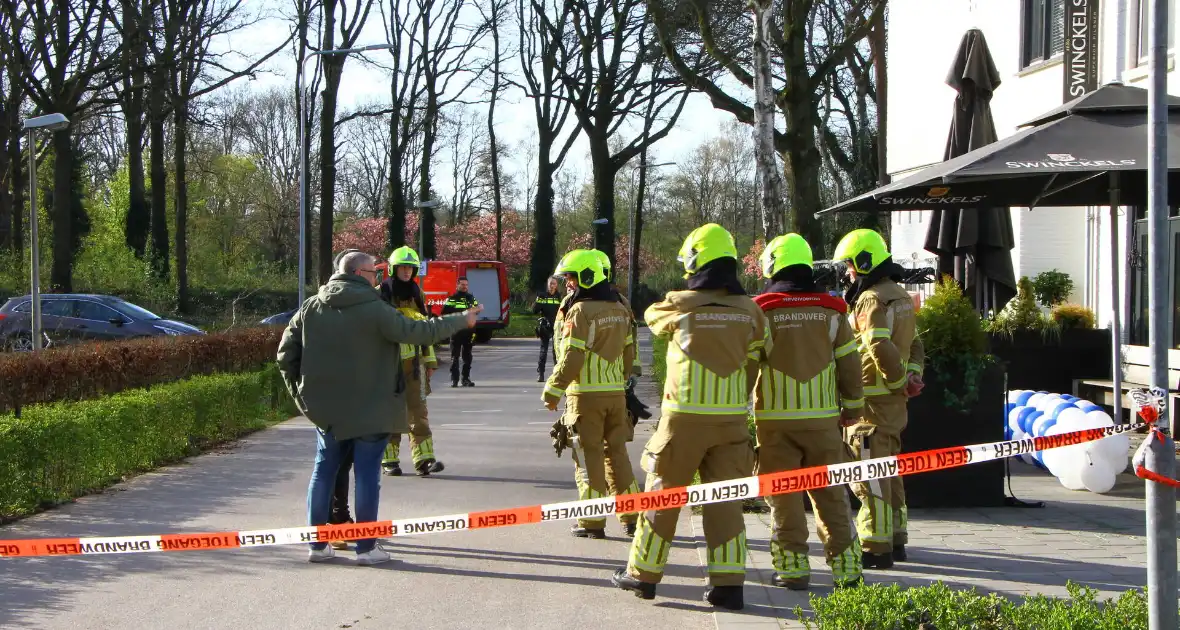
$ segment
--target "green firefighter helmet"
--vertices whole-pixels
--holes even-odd
[[[418,255],[415,250],[408,246],[401,246],[392,251],[389,257],[389,263],[391,267],[406,265],[418,268],[420,267],[420,260]]]
[[[684,266],[686,278],[695,274],[707,264],[715,260],[726,258],[732,258],[737,259],[736,245],[733,236],[725,229],[716,223],[709,223],[698,228],[691,232],[684,242],[679,252],[677,259]]]
[[[891,256],[884,238],[876,231],[869,229],[857,229],[849,233],[841,239],[836,248],[833,258],[834,262],[842,262],[849,261],[854,269],[861,274],[867,274],[875,269]]]
[[[605,276],[608,281],[613,281],[611,263],[608,255],[604,252],[597,249],[590,250],[597,258],[603,270]]]
[[[797,265],[804,265],[813,269],[813,253],[807,241],[800,235],[795,232],[775,237],[766,247],[761,256],[761,266],[764,277],[770,278],[786,267]]]
[[[554,273],[555,276],[563,277],[567,274],[575,274],[578,286],[582,288],[590,288],[606,280],[606,276],[599,258],[593,250],[581,249],[575,249],[563,256]]]

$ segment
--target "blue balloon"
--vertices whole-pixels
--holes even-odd
[[[1036,420],[1044,415],[1040,410],[1034,410],[1027,415],[1022,416],[1020,419],[1020,429],[1026,433],[1030,434],[1033,426]]]
[[[1023,406],[1027,405],[1028,401],[1036,392],[1028,391],[1024,391],[1017,397],[1016,402],[1017,406]]]
[[[1016,430],[1019,426],[1019,417],[1020,415],[1026,407],[1019,406],[1008,412],[1006,426],[1011,430]]]
[[[1083,400],[1078,402],[1075,406],[1087,413],[1097,410],[1102,410],[1102,407],[1092,402]]]
[[[1056,406],[1049,412],[1048,416],[1054,419],[1056,419],[1062,411],[1076,407],[1071,403],[1066,402],[1060,404]]]
[[[1006,424],[1004,428],[1004,441],[1008,441],[1012,440],[1012,430],[1010,426]]]
[[[1006,403],[1005,408],[1005,415],[1006,415],[1011,412],[1011,411],[1017,407],[1016,403],[1008,402],[1010,403]]]
[[[1081,399],[1078,398],[1078,397],[1070,395],[1063,395],[1062,398],[1063,399],[1069,402],[1076,402]]]
[[[1032,430],[1032,435],[1035,437],[1043,437],[1048,429],[1057,423],[1056,417],[1042,416],[1033,423]]]

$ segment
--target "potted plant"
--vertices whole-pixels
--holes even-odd
[[[917,313],[918,329],[926,354],[923,379],[926,386],[920,395],[909,400],[909,421],[902,437],[903,449],[909,452],[1004,440],[1005,378],[1003,365],[987,352],[987,336],[980,317],[957,283],[945,276]],[[909,476],[905,479],[907,504],[912,507],[988,507],[1004,505],[1004,466],[1001,460]]]
[[[1034,281],[1022,276],[1018,284],[1018,294],[987,326],[991,352],[1006,364],[1009,387],[1065,394],[1072,392],[1074,381],[1084,379],[1107,379],[1111,377],[1112,350],[1109,330],[1095,329],[1095,314],[1085,307],[1063,302],[1072,291],[1073,284],[1068,275],[1055,271],[1040,273]],[[1051,308],[1048,316],[1043,312],[1042,306]]]

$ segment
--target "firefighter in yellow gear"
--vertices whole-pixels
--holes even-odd
[[[678,258],[686,272],[688,290],[668,292],[664,300],[649,307],[644,315],[652,334],[668,339],[667,368],[659,425],[644,449],[641,461],[648,491],[691,485],[698,470],[702,483],[719,482],[752,475],[755,456],[747,426],[750,392],[771,348],[766,318],[738,281],[738,254],[732,235],[718,224],[708,224],[694,230],[683,243]],[[741,500],[702,506],[709,582],[704,600],[716,606],[733,610],[742,609],[747,547]],[[644,599],[652,599],[663,576],[680,511],[676,508],[642,513],[626,567],[615,572],[611,583]]]
[[[595,255],[587,250],[575,250],[563,257],[554,274],[565,278],[572,297],[564,321],[564,349],[544,389],[542,399],[547,408],[554,411],[562,397],[566,396],[566,409],[562,421],[570,431],[577,486],[581,500],[639,492],[625,444],[633,437],[633,428],[626,414],[624,379],[635,359],[635,345],[625,308],[612,295],[604,273]],[[605,518],[583,518],[570,530],[575,537],[605,539]],[[637,514],[617,514],[627,536],[634,535]]]
[[[901,435],[908,422],[907,399],[921,392],[924,351],[916,326],[916,316],[912,298],[899,284],[903,270],[892,258],[883,237],[871,229],[858,229],[847,234],[837,246],[832,260],[845,263],[851,283],[844,297],[851,308],[850,320],[860,351],[864,392],[866,400],[863,420],[845,430],[845,438],[855,458],[867,459],[900,454],[902,448]],[[889,569],[895,561],[906,561],[908,518],[902,478],[892,478],[851,484],[861,505],[856,523],[863,550],[863,567],[870,569]]]
[[[760,257],[762,274],[771,281],[756,301],[768,318],[774,349],[762,367],[753,393],[757,440],[757,474],[768,474],[814,466],[840,464],[846,460],[841,427],[861,417],[864,405],[860,360],[852,330],[846,318],[847,306],[843,300],[817,290],[814,279],[812,249],[803,237],[794,233],[772,239]],[[837,588],[862,584],[862,551],[856,533],[848,498],[843,485],[808,491],[815,513],[817,529]],[[773,522],[770,550],[775,573],[771,583],[795,590],[807,590],[810,580],[807,525],[801,492],[767,496]]]
[[[433,345],[418,346],[399,344],[410,428],[409,439],[414,469],[420,477],[443,471],[445,465],[435,457],[432,433],[429,426],[426,398],[430,393],[430,378],[438,364]],[[412,248],[404,246],[395,249],[390,255],[391,276],[381,283],[380,290],[382,297],[407,317],[416,320],[425,320],[429,317],[424,294],[414,279],[420,266],[419,256]],[[402,473],[400,463],[400,434],[393,434],[385,451],[382,464],[385,474],[399,477]]]
[[[600,250],[591,250],[598,259],[606,275],[612,293],[617,300],[627,309],[631,324],[631,330],[633,337],[638,338],[638,326],[635,321],[633,308],[629,300],[618,290],[610,259],[608,255]],[[640,362],[636,361],[633,365],[630,375],[637,377],[642,376],[642,367]]]

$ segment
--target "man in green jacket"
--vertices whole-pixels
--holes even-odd
[[[350,252],[340,258],[336,273],[293,316],[280,342],[277,359],[286,387],[300,410],[317,428],[317,454],[308,492],[308,523],[313,526],[328,524],[335,479],[343,454],[351,447],[354,455],[355,503],[357,522],[377,521],[381,456],[391,434],[409,431],[399,344],[430,345],[473,326],[480,308],[426,321],[410,320],[384,301],[374,287],[376,280],[375,258],[362,252]],[[372,565],[389,561],[389,555],[377,547],[375,538],[356,541],[357,564]],[[308,560],[320,563],[335,556],[327,542],[312,542]]]

